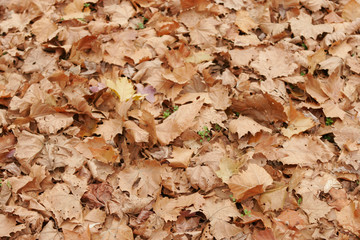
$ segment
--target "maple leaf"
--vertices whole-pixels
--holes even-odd
[[[121,77],[117,79],[116,78],[115,82],[109,79],[106,80],[106,84],[109,88],[113,90],[113,91],[119,98],[121,102],[126,101],[130,99],[139,100],[144,98],[144,95],[136,94],[133,84],[125,77]]]
[[[315,126],[315,122],[310,118],[307,117],[306,118],[304,114],[296,110],[296,108],[294,107],[292,102],[290,100],[290,106],[288,112],[287,112],[289,120],[289,124],[286,128],[282,128],[281,131],[283,135],[289,138],[294,135],[305,131]]]
[[[249,164],[246,170],[238,174],[233,175],[228,182],[229,187],[237,201],[241,201],[246,199],[250,197],[264,192],[267,186],[271,185],[273,181],[272,177],[267,173],[265,169],[255,164]]]
[[[238,12],[237,10],[235,24],[238,26],[240,30],[246,33],[249,33],[250,30],[257,27],[258,24],[253,21],[253,20],[249,15],[248,11],[244,10],[239,10]]]
[[[241,162],[233,160],[233,159],[226,157],[225,157],[220,160],[219,167],[220,169],[216,171],[215,172],[219,178],[220,178],[224,181],[223,182],[227,183],[231,176],[237,173],[238,173],[239,169],[241,165]]]
[[[253,135],[254,135],[258,132],[262,131],[267,132],[271,132],[271,129],[265,127],[258,123],[252,119],[244,116],[239,116],[239,118],[235,120],[231,120],[229,124],[229,128],[230,132],[234,133],[238,133],[238,138],[240,138],[245,135],[249,132]]]

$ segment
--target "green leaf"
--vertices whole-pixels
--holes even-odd
[[[329,126],[333,124],[334,122],[334,120],[332,118],[328,117],[326,117],[325,124],[327,126]]]

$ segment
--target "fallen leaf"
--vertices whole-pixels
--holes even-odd
[[[27,131],[22,131],[18,137],[17,138],[17,143],[15,147],[15,153],[14,155],[19,161],[26,169],[30,169],[31,162],[35,157],[42,149],[44,145],[45,139],[45,137],[41,135],[33,134]]]
[[[301,209],[302,209],[307,213],[309,220],[310,223],[316,223],[321,218],[325,218],[332,208],[326,203],[316,198],[313,193],[309,192],[308,193],[302,194],[302,202],[300,205]]]
[[[198,101],[180,106],[178,110],[167,118],[160,124],[156,126],[156,131],[159,141],[162,145],[166,145],[179,136],[182,132],[194,125],[193,121],[203,104],[203,101]]]
[[[102,183],[98,184],[92,184],[88,185],[88,189],[90,189],[81,197],[82,201],[87,203],[87,205],[91,208],[97,208],[105,206],[107,202],[111,199],[112,195],[113,188],[108,184],[106,183]]]
[[[46,17],[43,17],[37,21],[32,25],[32,29],[31,30],[36,37],[39,42],[44,42],[48,41],[50,37],[54,37],[53,33],[57,30],[57,25],[51,21],[52,20]]]
[[[360,3],[355,0],[349,0],[344,6],[342,10],[342,14],[341,15],[344,19],[349,21],[353,21],[360,17]]]
[[[10,233],[15,233],[22,230],[26,228],[25,224],[17,224],[16,219],[15,217],[9,216],[2,214],[0,214],[0,219],[2,223],[0,229],[0,236],[3,237],[11,237]]]
[[[302,36],[306,38],[311,38],[316,39],[316,37],[320,34],[325,33],[329,33],[333,32],[333,27],[329,24],[321,24],[313,25],[312,22],[312,17],[304,12],[305,11],[301,11],[299,16],[295,18],[293,18],[289,20],[291,28],[292,31],[295,36]]]
[[[265,127],[258,123],[252,119],[248,117],[243,116],[239,116],[238,119],[234,120],[231,120],[229,124],[229,128],[230,132],[235,133],[237,133],[239,139],[245,135],[249,132],[253,135],[254,135],[258,132],[262,131],[267,132],[271,132],[271,129]]]
[[[281,133],[285,136],[289,138],[290,138],[294,135],[298,134],[307,130],[315,126],[315,123],[312,118],[306,117],[305,116],[302,112],[296,110],[296,109],[291,101],[290,100],[290,105],[287,112],[289,123],[287,127],[281,129]]]
[[[174,146],[172,150],[172,152],[170,158],[167,158],[167,161],[169,161],[169,166],[174,167],[176,167],[187,168],[190,162],[190,159],[193,153],[193,150],[189,149],[182,148]]]
[[[284,164],[296,164],[302,166],[314,166],[318,160],[322,162],[326,162],[330,161],[334,154],[328,146],[321,141],[319,137],[309,136],[293,136],[292,138],[283,144],[283,149],[280,150],[285,156],[278,159]]]
[[[253,20],[249,15],[248,11],[242,10],[240,10],[236,12],[236,18],[235,23],[239,28],[242,31],[247,34],[248,34],[250,30],[255,28],[259,25],[253,21]]]
[[[264,212],[269,211],[277,211],[275,210],[283,209],[285,202],[286,198],[288,194],[286,190],[287,186],[281,186],[274,189],[272,189],[260,195],[259,201],[260,205]]]
[[[186,170],[186,175],[190,182],[192,186],[196,189],[200,189],[206,192],[207,192],[221,185],[222,185],[221,179],[217,177],[216,173],[215,173],[211,167],[207,166],[198,166],[200,165],[193,167],[188,167]]]
[[[231,176],[238,173],[241,166],[241,162],[235,160],[227,157],[225,157],[221,159],[219,165],[219,170],[215,171],[216,175],[220,178],[221,178],[223,182],[227,183]]]
[[[124,124],[124,126],[128,135],[129,139],[131,139],[132,142],[140,143],[141,142],[148,142],[149,138],[149,133],[138,126],[135,122],[131,121],[125,121]]]
[[[155,97],[156,89],[150,85],[148,85],[145,87],[141,84],[135,84],[136,88],[137,86],[137,91],[139,95],[145,96],[145,99],[149,101],[150,103],[154,103],[155,101]]]
[[[169,197],[161,197],[157,199],[155,203],[153,208],[156,214],[161,217],[166,221],[176,221],[177,218],[182,210],[187,208],[194,204],[195,208],[199,209],[204,202],[205,201],[202,196],[198,193],[196,193],[189,195],[185,196],[181,196],[177,198],[173,199],[167,198]]]
[[[279,47],[268,47],[264,49],[266,50],[261,51],[258,56],[250,65],[252,67],[262,75],[263,75],[268,79],[270,79],[283,76],[287,76],[293,73],[298,67],[294,60],[294,58],[289,51],[285,51],[287,50]],[[276,65],[272,64],[276,61]]]
[[[106,85],[115,92],[115,93],[119,98],[121,102],[124,101],[126,101],[130,99],[139,100],[143,98],[145,96],[137,94],[136,95],[133,84],[125,77],[122,77],[117,79],[116,78],[115,82],[109,79],[106,80]]]
[[[69,189],[66,184],[62,183],[57,183],[53,188],[45,190],[43,194],[39,198],[40,201],[45,207],[48,211],[52,212],[57,223],[60,224],[64,221],[68,219],[74,219],[76,220],[82,217],[82,207],[80,203],[80,199],[71,194]]]
[[[358,236],[360,235],[360,223],[358,215],[359,207],[359,202],[357,201],[352,201],[340,211],[336,211],[336,218],[340,225],[342,226],[353,233]]]
[[[266,190],[266,187],[272,184],[273,180],[269,174],[267,173],[265,169],[255,164],[249,163],[247,169],[243,171],[238,174],[233,175],[229,180],[228,185],[235,199],[240,202],[252,196],[262,193]]]

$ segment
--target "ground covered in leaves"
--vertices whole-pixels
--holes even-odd
[[[360,60],[360,2],[353,0],[278,0],[266,1],[244,0],[73,0],[0,0],[0,121],[1,127],[0,160],[0,239],[77,239],[81,240],[140,239],[266,239],[357,239],[360,234],[359,170],[360,166]]]

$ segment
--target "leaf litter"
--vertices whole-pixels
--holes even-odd
[[[161,1],[123,0],[60,0],[0,1],[1,20],[0,25],[0,135],[0,197],[1,239],[225,239],[356,239],[360,237],[359,205],[360,123],[360,54],[358,33],[360,28],[360,2],[356,0],[335,1],[297,0],[288,1],[178,0]]]

